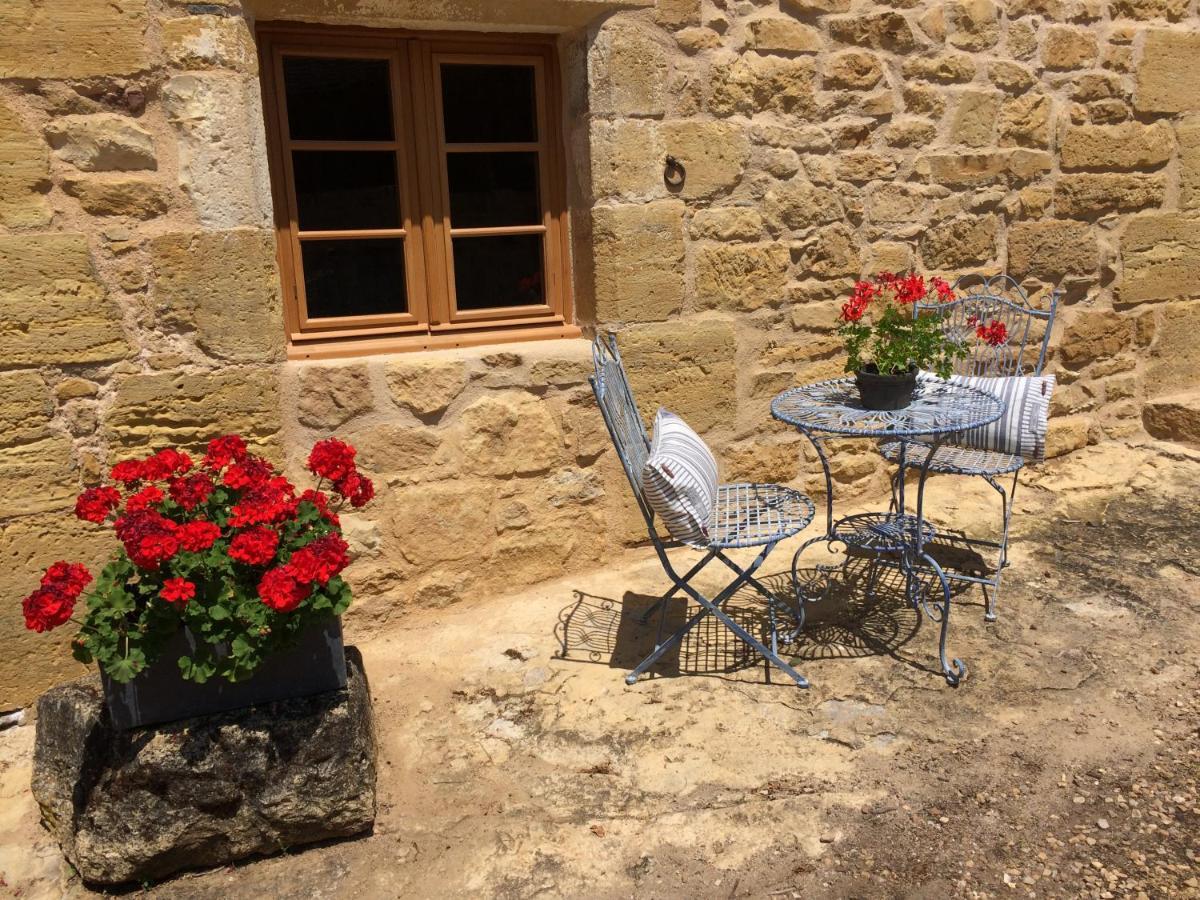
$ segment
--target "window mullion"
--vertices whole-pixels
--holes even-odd
[[[411,54],[410,68],[413,120],[412,143],[416,151],[417,168],[419,173],[420,225],[427,278],[428,319],[432,326],[450,321],[448,272],[449,262],[445,250],[444,219],[442,197],[442,181],[438,156],[436,96],[432,57],[429,45],[417,38],[406,41]]]

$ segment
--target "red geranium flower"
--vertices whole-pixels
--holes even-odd
[[[125,460],[114,465],[109,473],[112,480],[128,485],[143,479],[143,465],[141,461],[135,460]]]
[[[270,528],[258,527],[241,533],[235,536],[230,543],[229,554],[231,558],[250,565],[263,565],[273,560],[279,541],[279,534]]]
[[[172,578],[164,581],[159,597],[168,603],[185,605],[195,596],[196,590],[195,584],[183,578]]]
[[[220,536],[220,528],[213,523],[203,519],[199,519],[180,526],[176,534],[182,549],[191,552],[201,552],[208,549]]]
[[[308,595],[310,587],[297,581],[290,572],[282,568],[277,568],[266,571],[259,583],[258,592],[265,605],[278,612],[289,612],[301,604]]]
[[[162,490],[155,486],[149,485],[128,498],[126,502],[126,513],[136,512],[145,510],[161,502],[165,498]]]
[[[331,534],[317,539],[301,549],[293,553],[285,569],[297,581],[304,584],[315,582],[323,585],[340,572],[349,564],[348,545],[339,535]]]
[[[104,522],[110,513],[119,506],[121,498],[119,491],[109,486],[87,488],[77,500],[75,508],[75,515],[82,520],[99,524]]]
[[[219,470],[235,461],[240,461],[245,458],[247,452],[245,442],[239,435],[230,435],[216,438],[209,442],[204,459],[204,467],[214,470]]]
[[[62,625],[70,618],[79,595],[92,580],[92,576],[82,564],[61,562],[53,563],[42,577],[40,587],[23,600],[22,609],[27,628],[41,633]]]
[[[955,296],[951,287],[945,280],[937,277],[932,277],[931,282],[936,292],[939,303],[949,303],[955,301]]]
[[[355,473],[354,459],[356,454],[355,448],[335,438],[328,438],[315,444],[308,458],[308,468],[316,475],[336,483],[342,481],[348,476]]]
[[[265,459],[251,455],[245,455],[242,459],[232,464],[225,473],[223,482],[226,486],[240,490],[265,483],[273,475],[273,468]]]
[[[1007,326],[1000,320],[994,319],[986,325],[979,325],[976,330],[977,336],[982,339],[988,344],[992,346],[999,346],[1005,343],[1008,338]]]
[[[125,515],[115,522],[114,527],[125,548],[127,555],[140,568],[157,569],[161,563],[171,558],[178,550],[180,545],[177,533],[179,525],[152,510],[139,510]]]
[[[350,497],[351,506],[355,508],[361,508],[374,497],[374,486],[370,479],[361,477],[357,488]]]
[[[143,464],[143,474],[146,479],[157,481],[165,480],[173,475],[186,473],[192,466],[192,461],[188,455],[173,448],[166,448],[159,451],[147,459]]]
[[[172,499],[186,510],[190,511],[207,500],[214,487],[211,477],[203,472],[198,472],[188,476],[174,479],[171,483],[169,489]]]

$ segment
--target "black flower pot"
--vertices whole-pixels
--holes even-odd
[[[181,629],[163,650],[162,655],[126,684],[114,682],[102,672],[101,677],[107,707],[114,726],[123,730],[248,707],[270,702],[338,690],[346,686],[347,676],[340,618],[334,617],[301,633],[296,643],[265,659],[249,679],[233,684],[217,676],[202,684],[183,679],[178,666],[178,658],[194,651],[197,640],[187,628]]]
[[[910,405],[917,383],[917,370],[915,366],[900,374],[880,374],[874,364],[869,364],[856,373],[856,381],[863,407],[870,410],[891,411],[903,409]]]

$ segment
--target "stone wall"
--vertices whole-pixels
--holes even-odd
[[[590,363],[583,340],[318,363],[286,363],[252,22],[273,17],[378,26],[553,31],[561,34],[578,322],[616,327],[643,406],[670,405],[708,435],[731,477],[817,483],[795,436],[770,423],[766,403],[781,388],[841,370],[832,328],[839,300],[857,273],[912,265],[947,274],[1007,268],[1037,291],[1059,281],[1067,289],[1050,365],[1064,383],[1055,399],[1054,453],[1142,430],[1195,437],[1200,199],[1200,33],[1195,0],[920,0],[877,6],[857,0],[530,0],[499,5],[475,0],[217,0],[198,4],[178,0],[14,0],[0,5],[0,553],[0,710],[75,672],[62,635],[25,633],[18,605],[41,567],[60,557],[99,561],[112,544],[68,514],[75,494],[120,456],[172,441],[196,446],[212,434],[239,430],[293,471],[310,441],[334,431],[354,439],[380,487],[378,503],[348,524],[358,558],[350,574],[362,600],[350,617],[351,634],[401,620],[406,607],[454,602],[596,564],[637,534],[639,522],[584,382]],[[870,452],[837,453],[835,477],[850,492],[879,488],[884,473]],[[688,167],[681,190],[664,185],[661,161],[670,152]]]

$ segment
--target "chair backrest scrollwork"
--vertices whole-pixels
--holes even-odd
[[[987,275],[974,274],[961,277],[952,285],[956,299],[949,303],[917,303],[913,315],[935,311],[944,317],[946,331],[967,342],[969,354],[954,364],[955,374],[973,376],[1040,375],[1044,366],[1060,293],[1059,289],[1051,289],[1046,307],[1034,304],[1019,283],[1007,274]],[[1006,326],[1008,338],[1004,344],[994,347],[981,340],[972,340],[977,326],[987,324],[998,320]]]
[[[645,499],[641,476],[650,448],[650,441],[637,408],[616,343],[615,336],[598,334],[592,344],[594,373],[590,380],[598,405],[622,465],[641,509],[648,522],[653,522],[653,514]]]

